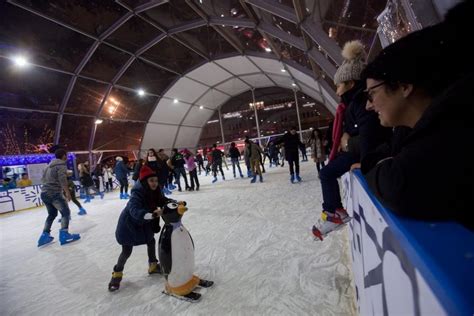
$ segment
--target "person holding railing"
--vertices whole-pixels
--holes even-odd
[[[396,214],[422,220],[456,220],[470,229],[474,229],[474,218],[471,210],[474,204],[474,176],[471,150],[472,142],[468,140],[474,135],[472,120],[474,116],[473,94],[474,75],[471,51],[466,49],[466,39],[472,36],[470,16],[474,10],[474,1],[464,1],[449,11],[444,22],[410,34],[387,47],[369,64],[362,74],[362,78],[366,80],[368,100],[366,108],[377,113],[381,124],[388,127],[407,127],[411,129],[405,137],[392,142],[390,146],[379,147],[377,151],[368,155],[362,160],[361,169],[371,190],[383,204]],[[442,152],[443,145],[454,149],[454,159],[448,165],[446,155]]]

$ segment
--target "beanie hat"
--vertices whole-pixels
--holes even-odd
[[[363,44],[358,40],[346,42],[342,51],[342,56],[345,58],[342,64],[337,70],[334,77],[334,82],[336,85],[344,82],[353,80],[354,81],[360,80],[361,73],[365,66],[366,60],[366,55]]]
[[[116,161],[123,161],[123,158],[121,156],[117,156],[116,159]]]
[[[149,167],[147,165],[143,165],[140,170],[139,177],[140,181],[143,181],[150,177],[155,177],[157,176],[155,172]]]

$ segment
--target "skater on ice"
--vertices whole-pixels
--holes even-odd
[[[120,215],[115,233],[117,242],[122,246],[122,251],[116,264],[113,269],[112,277],[108,286],[109,291],[115,291],[119,289],[123,274],[124,267],[127,260],[130,256],[134,246],[143,245],[147,245],[149,267],[147,272],[150,274],[161,273],[160,265],[156,257],[156,244],[154,235],[160,231],[160,216],[162,212],[161,207],[172,201],[164,196],[161,192],[158,182],[158,177],[149,166],[143,165],[140,171],[139,181],[134,186],[131,191],[130,199],[125,208]]]

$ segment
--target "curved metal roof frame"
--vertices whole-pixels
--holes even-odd
[[[321,25],[311,19],[305,19],[302,5],[299,0],[294,0],[295,10],[271,0],[240,0],[241,5],[252,19],[239,19],[208,16],[190,0],[185,1],[202,19],[187,22],[168,29],[162,27],[139,14],[169,1],[152,0],[136,7],[131,8],[119,0],[115,2],[127,9],[127,13],[120,18],[99,36],[92,35],[33,9],[14,0],[7,0],[7,2],[94,40],[91,46],[73,73],[42,66],[44,68],[73,75],[60,105],[55,133],[55,144],[59,141],[63,115],[78,77],[104,83],[103,81],[87,77],[80,74],[101,43],[105,44],[129,55],[129,59],[124,63],[113,79],[109,82],[105,94],[94,117],[99,118],[104,105],[114,86],[129,90],[136,90],[118,85],[118,81],[135,60],[139,59],[154,67],[179,75],[178,79],[169,86],[159,97],[155,109],[168,91],[180,80],[185,78],[205,86],[210,90],[220,91],[212,85],[188,77],[189,72],[183,75],[141,56],[146,51],[167,37],[172,38],[204,58],[206,64],[215,63],[216,59],[224,56],[217,56],[212,60],[202,52],[175,36],[175,34],[207,25],[212,27],[217,26],[239,26],[257,29],[270,45],[278,60],[284,62],[269,35],[304,51],[311,61],[313,73],[309,76],[315,78],[323,103],[328,96],[334,104],[335,94],[325,81],[321,79],[312,63],[316,63],[326,75],[332,78],[336,70],[336,65],[341,63],[340,49],[337,45],[323,30]],[[138,17],[151,25],[162,33],[135,52],[131,52],[107,42],[107,38],[133,17]],[[248,9],[249,4],[258,13],[260,9],[297,24],[303,31],[303,40],[287,33],[266,22],[260,20]],[[250,53],[215,27],[216,31],[226,40],[242,55],[259,55]],[[89,142],[89,151],[93,150],[96,126],[93,125]],[[310,72],[294,62],[293,68],[299,72],[306,73]],[[265,72],[261,71],[275,86],[279,85]],[[299,85],[299,89],[302,90],[301,81],[294,78],[291,73],[293,81]],[[316,44],[317,48],[309,43],[307,36]],[[146,123],[150,123],[150,119],[154,113],[154,109]],[[184,122],[188,111],[178,127]],[[174,144],[179,134],[175,134]],[[334,112],[333,108],[329,106],[330,111]],[[266,54],[264,58],[270,58]],[[325,91],[326,97],[322,96]]]

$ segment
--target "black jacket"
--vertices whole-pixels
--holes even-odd
[[[185,161],[182,154],[180,153],[176,153],[171,159],[171,163],[174,168],[184,168]]]
[[[370,187],[381,202],[396,214],[422,220],[455,220],[474,230],[474,217],[472,208],[474,204],[474,178],[472,156],[470,152],[473,141],[469,139],[474,133],[472,120],[474,116],[473,95],[474,75],[471,74],[453,85],[436,98],[407,136],[399,138],[391,147],[379,148],[378,152],[368,155],[362,162],[362,170]],[[451,148],[453,156],[447,156],[445,148]]]
[[[369,152],[374,150],[381,144],[389,140],[391,134],[391,130],[380,125],[377,114],[373,111],[368,111],[365,109],[367,100],[363,91],[365,88],[364,82],[358,82],[356,86],[341,96],[342,100],[348,107],[345,112],[343,130],[351,136],[348,143],[349,147],[349,151],[353,153],[361,159]]]
[[[293,135],[289,132],[285,133],[281,138],[274,143],[277,145],[283,143],[284,143],[285,151],[285,156],[286,160],[290,160],[291,159],[293,160],[298,159],[299,149],[299,148],[302,144],[299,138],[298,132]]]
[[[231,158],[235,158],[240,159],[241,155],[239,149],[236,147],[231,147],[229,150],[230,159]]]

